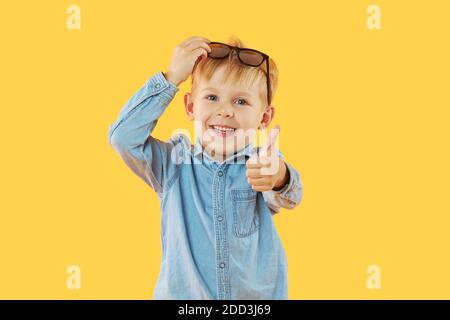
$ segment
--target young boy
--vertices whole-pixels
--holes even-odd
[[[117,120],[109,128],[109,142],[131,170],[155,190],[160,200],[161,216],[162,263],[154,293],[154,299],[288,299],[287,258],[271,216],[279,211],[281,207],[292,209],[300,203],[303,191],[299,173],[285,161],[275,147],[275,135],[271,134],[263,147],[255,147],[250,132],[266,128],[271,123],[275,108],[270,104],[278,82],[276,65],[267,55],[255,50],[245,50],[239,39],[228,44],[215,43],[201,37],[190,37],[175,48],[168,72],[155,73],[123,108]],[[150,135],[158,120],[178,91],[178,86],[192,74],[192,93],[185,93],[184,100],[186,113],[200,131],[193,146],[185,134],[174,135],[166,143]]]

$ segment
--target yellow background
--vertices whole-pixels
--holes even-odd
[[[205,36],[213,41],[226,41],[230,35],[237,35],[250,47],[266,52],[277,62],[280,74],[280,86],[274,101],[277,112],[273,124],[281,124],[280,147],[286,157],[302,174],[305,191],[303,202],[294,211],[284,210],[274,218],[288,256],[290,299],[337,299],[450,298],[449,167],[449,77],[449,1],[99,1],[75,0],[71,1],[10,1],[2,3],[0,13],[1,51],[1,105],[0,298],[47,299],[151,299],[159,269],[161,256],[159,203],[156,194],[126,167],[107,142],[107,128],[117,117],[120,109],[154,72],[167,70],[175,46],[191,35]],[[175,128],[193,129],[183,110],[183,94],[191,89],[186,81],[153,132],[158,138],[168,139]],[[381,290],[369,290],[366,285],[367,267],[374,264],[381,267]],[[72,3],[81,7],[81,30],[68,30],[66,9]],[[381,30],[368,30],[366,8],[373,3],[381,8]],[[69,290],[66,286],[68,265],[81,266],[81,290]]]

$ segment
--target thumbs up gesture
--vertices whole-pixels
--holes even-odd
[[[261,191],[278,190],[282,189],[289,180],[289,174],[285,162],[277,155],[275,143],[280,130],[280,126],[275,126],[271,131],[265,145],[260,150],[259,154],[252,155],[246,162],[246,174],[248,182],[255,191]]]

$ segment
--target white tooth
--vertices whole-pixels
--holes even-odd
[[[213,126],[214,129],[221,132],[234,132],[235,129],[226,127],[218,126]]]
[[[234,130],[233,128],[229,128],[220,126],[215,126],[215,128],[220,130],[227,131],[234,131]]]

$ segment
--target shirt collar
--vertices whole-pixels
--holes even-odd
[[[253,142],[250,142],[250,143],[236,153],[232,155],[231,155],[223,161],[223,163],[228,162],[236,158],[248,156],[249,157],[252,155],[257,153],[258,147],[255,146]],[[193,147],[193,155],[196,159],[197,158],[201,157],[202,152],[203,156],[211,161],[219,163],[221,163],[221,162],[217,160],[210,157],[207,152],[204,152],[204,149],[202,145],[199,137],[197,137],[195,141],[195,143]]]

